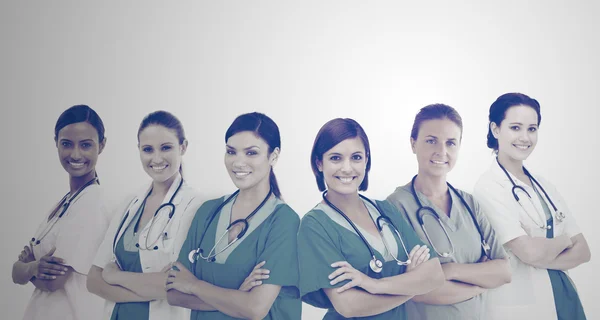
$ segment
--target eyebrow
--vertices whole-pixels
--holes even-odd
[[[244,150],[249,150],[254,148],[261,149],[259,148],[261,147],[257,146],[254,145],[243,149]],[[226,147],[230,149],[237,150],[236,148],[226,144]]]
[[[513,125],[523,125],[523,123],[517,122],[513,122],[509,124]],[[530,126],[538,126],[538,125],[537,123],[534,123],[530,124]]]

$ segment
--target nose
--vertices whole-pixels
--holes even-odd
[[[437,143],[435,148],[435,152],[440,155],[445,155],[447,151],[447,148],[445,143]]]
[[[154,152],[156,153],[153,153],[152,157],[152,161],[154,164],[158,164],[162,162],[162,158],[158,152]]]
[[[79,147],[80,146],[75,146],[70,156],[73,160],[80,160],[82,158],[81,155],[81,151]]]
[[[345,159],[344,161],[343,159],[341,166],[342,164],[341,171],[345,173],[347,172],[351,172],[352,170],[350,163],[350,159]]]

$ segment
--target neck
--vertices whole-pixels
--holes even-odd
[[[498,161],[507,171],[516,176],[520,176],[524,175],[523,165],[523,161],[521,160],[517,160],[513,158],[510,157],[504,153],[498,152]]]
[[[235,203],[244,207],[248,206],[251,207],[257,207],[265,198],[268,194],[270,190],[270,186],[268,178],[267,180],[262,181],[256,185],[250,188],[246,189],[241,189],[236,198]],[[248,211],[247,214],[251,214]]]
[[[358,192],[350,194],[341,194],[332,190],[328,190],[326,197],[331,203],[339,209],[343,211],[346,215],[357,210],[362,205],[362,201],[359,196]]]
[[[422,193],[426,196],[430,198],[436,198],[444,196],[448,193],[448,188],[446,180],[446,175],[438,176],[432,176],[421,172],[420,171],[415,180],[415,184],[414,185],[416,190]]]
[[[76,177],[70,177],[70,193],[73,194],[91,180],[95,178],[95,170],[93,170],[88,173],[82,176]]]
[[[161,182],[153,181],[152,188],[152,194],[159,197],[164,197],[167,193],[178,175],[179,174],[174,174],[173,176],[166,180]]]

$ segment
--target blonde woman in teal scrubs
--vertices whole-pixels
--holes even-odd
[[[439,255],[446,278],[444,286],[425,295],[415,297],[407,305],[409,319],[428,319],[485,320],[486,291],[512,281],[507,255],[479,205],[470,194],[452,187],[447,181],[447,175],[453,168],[457,160],[462,138],[462,118],[452,107],[440,103],[423,107],[415,118],[410,138],[412,149],[416,155],[418,163],[418,174],[406,185],[398,187],[388,198],[410,223],[421,239]]]

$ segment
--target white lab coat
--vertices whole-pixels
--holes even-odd
[[[185,239],[192,220],[197,210],[201,204],[201,200],[196,190],[189,186],[184,182],[179,191],[173,200],[176,210],[169,224],[165,230],[169,236],[167,240],[162,239],[157,242],[158,250],[139,250],[140,260],[143,272],[159,272],[168,264],[177,260],[181,247]],[[95,258],[93,264],[101,268],[110,262],[115,262],[115,257],[113,248],[129,225],[150,189],[150,186],[128,201],[119,210],[115,215]],[[168,319],[183,319],[188,320],[190,316],[190,310],[188,309],[169,305],[167,300],[154,300],[149,303],[149,320]],[[146,238],[157,239],[164,226],[168,221],[168,215],[165,211],[157,215],[150,236],[148,233],[150,224],[146,225],[140,232],[139,241],[140,245],[144,247]],[[182,177],[179,175],[172,184],[162,203],[167,203],[175,192]],[[115,303],[111,301],[106,301],[103,319],[110,319]],[[125,221],[119,230],[119,228],[128,211],[129,213]],[[119,232],[118,236],[115,241],[115,233]],[[148,242],[149,247],[152,242]]]
[[[516,201],[511,191],[513,185],[495,160],[490,167],[479,179],[474,188],[473,194],[494,228],[500,243],[505,244],[511,240],[523,235],[546,238],[546,230],[539,227],[543,225],[546,219],[542,205],[534,189],[524,183],[511,174],[513,181],[527,190],[531,197],[531,202],[523,192],[517,191],[517,195],[522,199],[523,207]],[[539,268],[526,264],[517,258],[511,251],[506,248],[511,262],[512,272],[512,282],[495,289],[489,291],[487,303],[489,314],[485,319],[505,319],[526,320],[537,319],[552,320],[557,318],[552,288],[547,269]],[[567,217],[559,223],[549,202],[545,199],[547,205],[554,217],[554,238],[564,233],[571,237],[577,235],[580,231],[574,218],[562,197],[550,183],[541,177],[532,173],[533,177],[540,183],[558,209]],[[545,197],[540,189],[540,194]]]
[[[37,229],[34,237],[38,238],[44,233],[44,229],[58,219],[54,226],[38,245],[33,246],[34,257],[38,260],[55,246],[54,256],[62,258],[66,261],[66,265],[71,266],[74,270],[66,281],[63,288],[53,292],[44,292],[39,289],[35,289],[27,306],[23,319],[66,320],[101,319],[100,315],[103,303],[102,299],[88,292],[86,286],[87,274],[92,264],[95,253],[103,238],[109,224],[109,220],[101,187],[94,183],[81,191],[72,201],[62,218],[58,218],[58,214],[48,222],[49,212]]]

